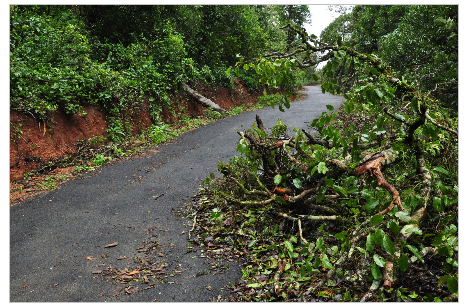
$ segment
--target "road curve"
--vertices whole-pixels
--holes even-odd
[[[179,213],[198,190],[200,183],[212,172],[216,173],[218,161],[228,162],[230,157],[236,155],[235,148],[239,137],[235,130],[250,128],[257,114],[261,117],[266,128],[271,128],[280,117],[290,127],[306,128],[311,121],[325,111],[327,103],[337,108],[343,101],[342,97],[322,93],[320,88],[310,86],[303,93],[308,97],[291,104],[291,108],[283,113],[277,109],[267,108],[224,119],[183,134],[169,143],[146,150],[144,156],[101,167],[96,175],[86,175],[68,182],[48,194],[25,201],[10,208],[10,302],[117,302],[121,301],[144,302],[154,301],[173,302],[206,302],[227,294],[224,287],[242,276],[239,266],[234,262],[220,266],[213,260],[201,257],[199,248],[195,251],[189,249],[188,234],[192,223]],[[137,250],[148,243],[157,243],[152,251],[166,266],[166,273],[162,283],[138,285],[139,292],[133,293],[127,285],[104,281],[101,276],[92,273],[110,267],[124,269],[136,268],[138,257],[143,255]],[[111,247],[104,247],[115,242],[119,243]]]

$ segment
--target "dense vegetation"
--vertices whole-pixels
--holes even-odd
[[[256,119],[251,129],[241,132],[237,148],[240,155],[218,165],[223,178],[207,177],[205,188],[192,205],[194,221],[191,238],[217,255],[229,255],[231,251],[244,262],[243,280],[233,286],[233,300],[248,301],[302,301],[306,300],[349,301],[458,301],[458,101],[458,8],[454,6],[355,6],[350,14],[341,16],[323,32],[321,38],[306,33],[300,28],[291,24],[284,27],[302,37],[302,43],[257,59],[241,59],[232,69],[239,74],[243,70],[255,70],[265,84],[272,86],[288,84],[297,69],[306,69],[322,62],[327,62],[320,74],[312,74],[313,78],[321,81],[322,92],[345,95],[346,102],[340,110],[331,110],[312,122],[310,132],[286,127],[281,121],[269,132],[265,129],[260,118]],[[288,102],[280,100],[275,103],[288,108]]]
[[[184,5],[168,6],[86,6],[82,5],[62,6],[10,6],[10,108],[28,113],[40,120],[50,120],[50,111],[61,110],[69,114],[82,113],[86,104],[99,105],[108,115],[111,138],[120,140],[120,135],[112,133],[124,127],[121,115],[131,113],[132,108],[147,99],[150,103],[151,118],[155,124],[159,124],[161,109],[172,110],[171,95],[178,91],[182,82],[193,83],[200,81],[232,88],[233,77],[225,74],[226,68],[235,64],[239,56],[254,57],[286,46],[286,34],[276,27],[292,21],[301,26],[308,16],[307,6],[188,6]],[[243,73],[241,77],[252,90],[259,87],[258,79],[250,73]],[[278,14],[283,11],[292,12],[287,14]]]

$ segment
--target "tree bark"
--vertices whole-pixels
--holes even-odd
[[[183,83],[182,82],[182,86],[185,91],[200,104],[206,107],[210,107],[217,111],[221,113],[226,113],[227,111],[209,99],[203,96],[189,87],[187,84]]]

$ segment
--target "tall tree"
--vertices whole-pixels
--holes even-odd
[[[311,17],[308,5],[277,5],[277,11],[279,16],[280,26],[283,26],[290,23],[296,27],[303,28],[304,25],[311,23]],[[300,37],[295,32],[288,28],[286,28],[286,36],[287,50],[291,50],[293,48],[292,44]]]

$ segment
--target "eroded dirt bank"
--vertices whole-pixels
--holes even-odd
[[[10,182],[22,181],[25,174],[30,172],[45,162],[72,154],[77,149],[78,141],[101,136],[106,137],[108,125],[105,113],[97,107],[91,105],[84,107],[85,115],[77,114],[71,116],[59,111],[49,115],[49,122],[37,121],[32,115],[12,110],[10,114],[10,167]],[[224,109],[229,110],[240,105],[255,104],[260,93],[249,92],[245,86],[236,80],[234,90],[230,91],[226,88],[198,84],[194,87],[204,96],[214,101]],[[202,115],[206,108],[201,106],[192,100],[182,91],[173,95],[173,109],[166,108],[162,109],[162,118],[164,122],[170,124],[175,123],[184,116],[192,117]],[[128,115],[132,120],[132,134],[138,134],[152,125],[147,101],[137,108],[132,109]]]

